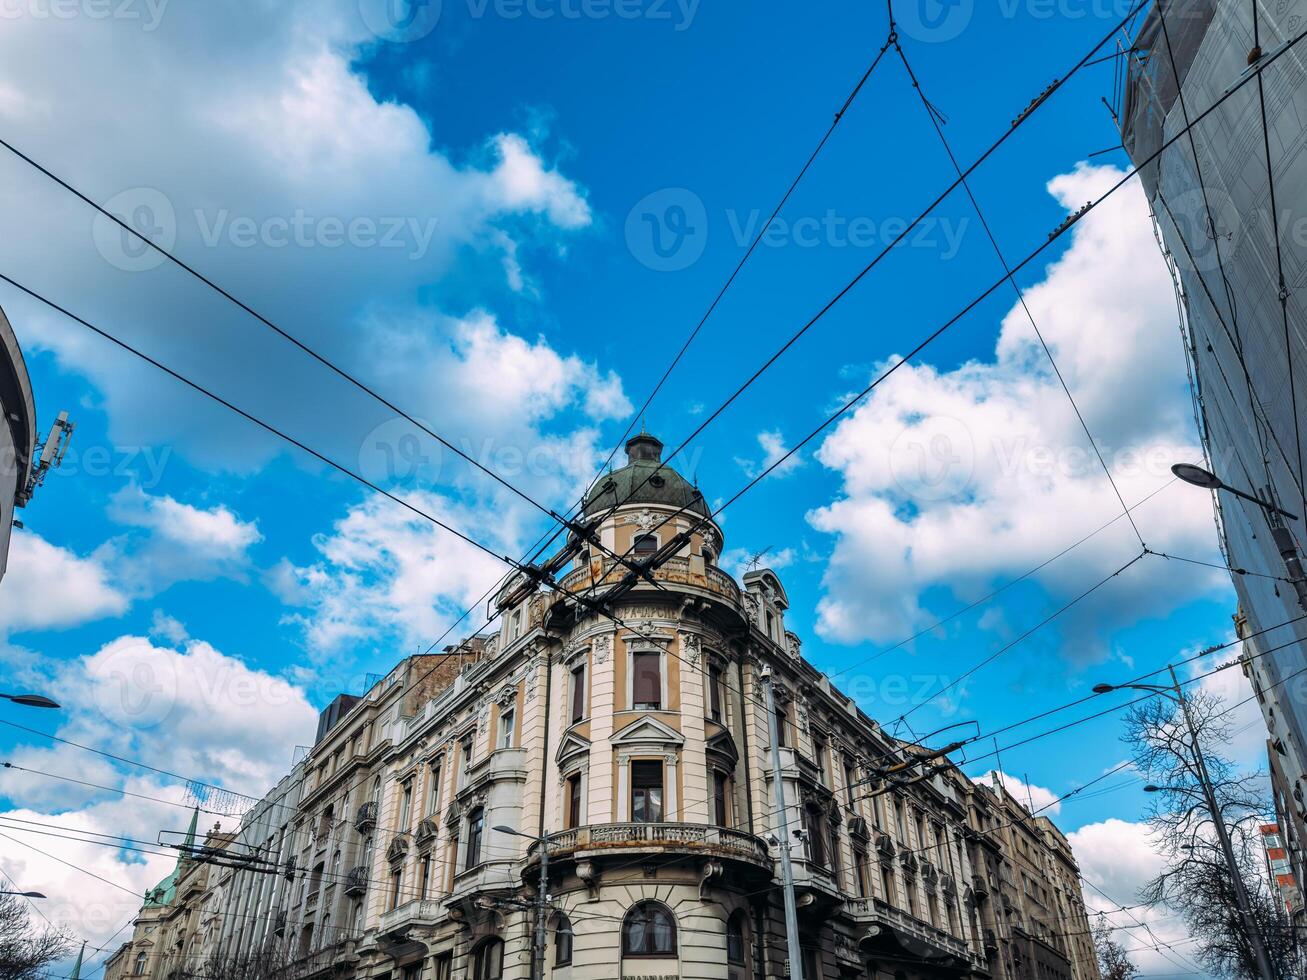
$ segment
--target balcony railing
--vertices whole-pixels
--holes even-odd
[[[730,575],[715,566],[707,566],[703,574],[692,572],[689,560],[684,558],[671,558],[654,570],[653,575],[656,581],[693,586],[718,594],[735,604],[740,602],[741,595],[739,587]],[[563,578],[560,583],[560,592],[575,592],[594,586],[600,587],[615,584],[623,579],[629,571],[628,567],[612,562],[607,562],[597,582],[588,566],[578,568]]]
[[[441,917],[443,911],[441,902],[433,899],[421,899],[408,902],[382,914],[379,921],[380,932],[390,932],[410,925],[433,924]]]
[[[705,850],[770,866],[771,858],[765,841],[746,832],[710,825],[678,823],[610,823],[585,826],[549,835],[548,844],[551,858],[563,852],[623,848],[659,848],[693,850]],[[539,846],[538,842],[530,847],[530,853],[534,855]]]
[[[376,825],[379,807],[375,801],[369,801],[361,804],[358,809],[355,820],[355,826],[359,833],[365,833]]]
[[[930,944],[944,953],[958,957],[973,963],[977,958],[971,951],[965,941],[889,905],[880,899],[868,898],[857,898],[848,901],[846,907],[849,913],[859,924],[887,926]]]
[[[369,869],[365,866],[355,866],[347,873],[343,888],[345,895],[356,896],[364,894],[367,888]]]

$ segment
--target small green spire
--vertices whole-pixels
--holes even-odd
[[[68,980],[80,980],[80,973],[83,965],[85,949],[87,944],[84,940],[72,971]]]

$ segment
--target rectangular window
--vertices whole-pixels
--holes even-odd
[[[802,951],[802,955],[804,963],[803,967],[805,980],[821,980],[821,964],[819,951],[815,948],[811,947],[804,947]]]
[[[858,896],[862,898],[870,898],[870,882],[868,874],[868,856],[866,851],[860,848],[855,848],[854,855],[856,884]]]
[[[892,905],[897,904],[892,871],[886,866],[882,865],[881,874],[881,881],[884,901]]]
[[[586,671],[585,664],[580,664],[571,671],[571,720],[573,724],[582,721],[586,714],[586,694],[585,675]]]
[[[405,833],[409,827],[411,814],[413,791],[413,779],[408,779],[402,784],[401,797],[397,830]]]
[[[461,738],[460,745],[461,766],[459,776],[459,785],[460,789],[467,785],[472,764],[473,736],[469,734]]]
[[[566,782],[567,798],[566,825],[568,829],[582,826],[584,822],[582,810],[581,793],[581,776],[578,772],[568,777]]]
[[[853,761],[846,756],[843,762],[843,772],[847,805],[852,809],[855,809],[855,794],[854,785],[857,780],[855,767]]]
[[[391,875],[391,889],[389,899],[389,908],[392,910],[398,907],[402,891],[402,878],[403,872],[402,867],[395,869]]]
[[[713,666],[709,671],[709,716],[714,722],[723,723],[723,700],[722,696],[723,678],[721,670]]]
[[[729,804],[728,785],[728,777],[723,772],[714,772],[714,804],[716,824],[722,827],[731,827]]]
[[[465,869],[471,869],[481,864],[481,849],[484,830],[484,810],[478,809],[473,812],[468,821],[468,832]]]
[[[826,843],[825,833],[822,824],[822,816],[819,810],[809,807],[804,810],[804,823],[808,846],[808,858],[814,864],[823,868],[827,866]]]
[[[422,973],[423,962],[420,960],[405,967],[403,973],[403,980],[420,980]]]
[[[765,614],[766,628],[767,635],[774,640],[776,639],[775,620],[774,614],[768,609]]]
[[[827,764],[827,747],[824,739],[817,737],[813,741],[814,762],[818,771],[818,779],[824,785],[828,785]]]
[[[787,746],[787,717],[784,707],[777,707],[775,713],[776,738],[778,746],[783,748]]]
[[[659,710],[662,706],[661,654],[657,652],[637,652],[632,657],[633,676],[632,681],[632,708],[639,710]]]
[[[429,854],[425,854],[422,858],[420,866],[419,899],[426,899],[428,896],[428,892],[431,864],[431,858]]]
[[[514,746],[515,733],[514,729],[515,723],[515,712],[512,708],[500,711],[498,735],[498,747],[502,749],[510,748]]]
[[[441,763],[436,763],[430,768],[429,776],[426,811],[426,815],[435,815],[439,808],[440,801],[441,781],[443,775]]]
[[[636,760],[631,763],[632,800],[631,809],[631,821],[636,822],[661,822],[663,818],[663,763],[656,760]]]
[[[436,956],[434,967],[434,980],[452,980],[452,953],[447,953]]]

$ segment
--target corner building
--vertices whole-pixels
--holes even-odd
[[[629,463],[595,486],[583,509],[605,550],[575,542],[572,564],[557,593],[511,581],[498,598],[502,628],[431,657],[408,658],[360,699],[341,698],[324,712],[316,744],[278,789],[278,804],[251,810],[235,850],[275,860],[279,873],[229,868],[219,886],[229,914],[203,975],[224,976],[222,965],[273,942],[296,977],[493,980],[530,977],[541,850],[547,851],[549,884],[544,975],[561,980],[743,980],[790,976],[783,922],[769,725],[758,674],[770,667],[777,699],[782,786],[792,838],[805,976],[812,980],[968,978],[1099,980],[1093,961],[1071,960],[1060,937],[1085,928],[1081,895],[1060,889],[1075,913],[1061,920],[1050,902],[1039,968],[1009,954],[1014,934],[975,862],[982,851],[996,875],[1011,862],[999,826],[977,828],[976,805],[997,805],[947,761],[898,791],[869,798],[870,764],[885,765],[921,751],[893,739],[801,657],[800,638],[786,629],[787,592],[773,571],[750,571],[741,585],[715,564],[725,542],[694,487],[661,462],[659,441],[644,433],[628,442]],[[693,532],[649,580],[620,590],[626,572],[610,554],[651,555],[681,531]],[[610,619],[567,594],[612,598]],[[1055,865],[1046,849],[1032,858],[1030,875]]]

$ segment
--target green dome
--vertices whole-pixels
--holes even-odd
[[[661,464],[662,443],[652,435],[642,432],[627,442],[628,464],[601,479],[586,497],[583,512],[587,517],[620,505],[654,504],[681,508],[705,517],[710,515],[699,491],[671,467]]]

